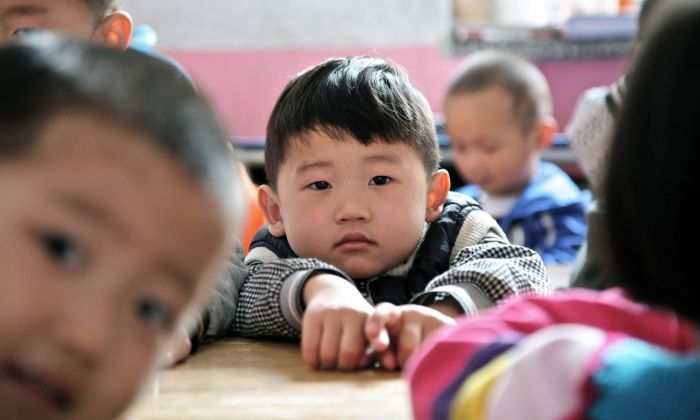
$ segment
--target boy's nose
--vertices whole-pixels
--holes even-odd
[[[465,170],[467,176],[470,177],[477,175],[479,175],[482,170],[483,165],[484,161],[480,155],[476,153],[470,153],[462,156],[462,163]]]
[[[113,305],[98,299],[89,299],[89,296],[84,296],[88,299],[83,299],[64,309],[55,321],[54,338],[58,347],[68,355],[73,358],[84,367],[92,367],[99,363],[109,349],[110,337],[120,329],[115,323],[116,318],[111,309]]]
[[[369,207],[365,204],[363,198],[356,196],[355,197],[349,196],[340,200],[339,199],[335,217],[337,223],[340,223],[356,221],[368,221],[370,217]]]

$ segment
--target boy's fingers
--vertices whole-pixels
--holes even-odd
[[[322,369],[335,369],[338,362],[338,355],[341,337],[342,335],[342,324],[326,322],[323,326],[318,350],[319,366]]]
[[[349,326],[346,326],[343,330],[340,340],[340,344],[338,354],[337,368],[341,370],[352,370],[356,368],[360,365],[365,354],[366,342],[362,329],[362,325]]]
[[[387,329],[392,327],[400,318],[401,314],[399,309],[395,305],[384,302],[377,305],[365,324],[365,334],[368,340],[375,350],[380,352],[386,350],[389,346],[389,337]]]
[[[401,332],[399,340],[397,344],[397,357],[399,366],[403,366],[409,357],[413,352],[421,343],[423,339],[423,332],[422,325],[417,323],[407,323]]]
[[[191,352],[192,348],[192,343],[190,339],[189,334],[186,328],[184,327],[178,329],[175,340],[167,348],[163,356],[162,363],[163,367],[170,367],[185,360]]]
[[[384,370],[391,371],[395,370],[399,367],[396,356],[393,351],[389,350],[378,354],[377,357],[380,365]]]
[[[306,316],[303,320],[301,339],[301,351],[304,362],[312,369],[318,369],[320,365],[319,360],[319,348],[323,327],[321,323],[317,322],[311,316]]]

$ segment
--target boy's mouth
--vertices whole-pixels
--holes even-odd
[[[57,380],[53,380],[49,377],[33,374],[16,365],[9,365],[3,368],[4,372],[15,384],[19,388],[21,393],[27,395],[29,399],[36,401],[52,410],[61,411],[67,411],[74,405],[74,399],[68,386],[62,384]]]
[[[376,242],[368,238],[364,235],[360,233],[350,233],[345,235],[334,245],[336,248],[340,248],[348,250],[360,249],[372,245],[376,245]]]

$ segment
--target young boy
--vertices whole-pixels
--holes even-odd
[[[387,370],[399,366],[430,331],[453,320],[445,315],[473,314],[515,294],[550,292],[550,285],[539,255],[528,249],[510,245],[495,221],[464,195],[448,194],[450,186],[448,173],[439,167],[439,154],[432,114],[424,97],[414,88],[401,70],[383,59],[368,57],[333,58],[301,73],[288,84],[277,101],[268,124],[265,155],[266,172],[270,184],[260,186],[258,200],[269,224],[256,235],[246,262],[251,271],[241,290],[235,328],[240,335],[301,337],[302,356],[311,368],[351,370],[369,365],[366,349],[369,342],[380,350],[386,347],[385,325],[395,350],[383,354],[379,360]],[[371,319],[373,304],[386,302]]]
[[[120,9],[118,0],[0,0],[0,43],[4,43],[16,36],[36,30],[61,32],[74,37],[93,41],[120,49],[125,49],[130,41],[133,23],[129,15]]]
[[[546,79],[534,65],[521,58],[507,53],[487,51],[469,55],[465,65],[456,73],[447,91],[444,108],[446,127],[454,154],[454,162],[459,175],[470,184],[457,190],[477,199],[485,210],[496,218],[512,243],[523,245],[538,252],[546,264],[571,263],[584,239],[586,228],[585,209],[588,198],[557,165],[541,161],[541,152],[549,147],[556,130],[556,124],[551,115],[551,99]]]
[[[0,44],[13,40],[22,35],[38,31],[57,32],[123,50],[129,46],[132,34],[132,20],[128,13],[121,9],[119,0],[0,0]],[[204,313],[191,334],[182,329],[180,342],[171,350],[166,352],[166,364],[182,360],[203,341],[210,341],[219,336],[227,334],[233,321],[239,289],[247,273],[243,261],[244,254],[240,244],[235,244],[231,250],[225,271],[217,283],[216,292]],[[177,69],[181,77],[189,83],[192,81],[186,73],[182,73],[182,68],[165,59],[167,63]],[[241,177],[247,177],[247,173],[239,166]],[[245,179],[245,186],[249,183],[250,179]],[[164,58],[157,54],[158,59]]]
[[[660,0],[644,0],[638,13],[637,37],[630,69],[609,86],[597,86],[587,89],[580,95],[566,129],[571,147],[576,153],[595,199],[588,208],[587,231],[586,241],[579,251],[570,280],[571,286],[589,288],[600,290],[610,287],[611,281],[602,269],[602,255],[604,251],[588,246],[588,243],[600,243],[598,236],[604,234],[601,230],[604,208],[604,204],[599,198],[599,184],[603,176],[601,169],[606,166],[605,162],[610,146],[614,125],[626,95],[628,78],[634,70],[634,63],[639,55],[654,21],[653,16],[664,2]]]
[[[232,238],[228,234],[236,225],[242,191],[236,172],[232,170],[225,134],[210,108],[170,66],[142,54],[60,39],[44,34],[0,48],[0,314],[0,411],[2,418],[113,418],[131,401],[187,313],[199,310],[210,292]]]

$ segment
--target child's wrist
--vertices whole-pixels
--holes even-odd
[[[344,289],[357,290],[344,278],[331,273],[321,272],[310,277],[306,282],[303,287],[302,293],[304,305],[308,305],[311,300],[318,294],[335,290],[339,291]]]

